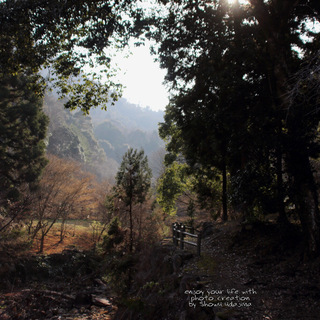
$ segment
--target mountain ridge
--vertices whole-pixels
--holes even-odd
[[[126,129],[140,129],[146,131],[150,131],[157,130],[158,124],[164,121],[164,111],[155,111],[148,107],[144,108],[136,104],[130,102],[124,97],[116,101],[114,105],[108,106],[107,111],[97,108],[90,110],[90,115],[95,126],[98,125],[105,120],[111,120],[118,123]]]
[[[64,108],[63,102],[58,100],[55,94],[47,94],[44,101],[44,109],[50,120],[48,131],[47,144],[47,151],[61,158],[67,158],[75,160],[83,164],[85,168],[101,177],[114,177],[124,154],[130,147],[137,149],[143,149],[148,157],[164,147],[164,143],[159,137],[157,128],[159,123],[163,118],[163,112],[157,112],[129,103],[123,97],[118,105],[109,107],[107,111],[99,109],[94,109],[90,110],[90,115],[85,116],[79,111],[70,111]]]

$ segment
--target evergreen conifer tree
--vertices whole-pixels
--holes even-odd
[[[42,110],[42,100],[32,90],[33,80],[26,76],[21,75],[17,76],[8,77],[0,83],[0,188],[1,201],[12,200],[18,200],[25,185],[30,186],[36,182],[47,162],[44,155],[45,151],[45,145],[44,140],[46,136],[46,131],[48,123],[48,119]]]
[[[143,203],[146,199],[146,197],[150,188],[151,182],[151,169],[149,168],[147,155],[146,157],[143,150],[138,151],[131,148],[125,153],[118,172],[116,176],[116,187],[118,195],[120,198],[128,208],[130,228],[130,247],[129,249],[131,253],[133,249],[133,213],[134,215],[133,208],[134,204]]]

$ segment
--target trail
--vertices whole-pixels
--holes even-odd
[[[214,301],[218,302],[224,299],[229,299],[228,303],[213,308],[217,319],[244,320],[302,320],[306,319],[313,320],[319,319],[320,308],[319,304],[320,292],[320,260],[302,263],[299,254],[299,248],[283,248],[290,244],[279,243],[279,236],[271,225],[264,230],[241,230],[239,225],[231,223],[214,224],[213,234],[203,239],[202,258],[195,258],[190,261],[182,268],[181,273],[185,275],[192,275],[194,279],[199,279],[192,284],[205,292],[213,292]],[[239,307],[232,305],[231,301],[240,303],[235,297],[249,303],[244,306]],[[220,294],[215,293],[220,290]]]

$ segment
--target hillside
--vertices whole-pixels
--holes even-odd
[[[47,148],[48,152],[62,158],[66,158],[75,160],[83,164],[86,169],[101,177],[112,177],[117,168],[117,163],[113,160],[107,157],[94,135],[92,122],[90,116],[83,116],[81,112],[71,112],[63,107],[63,103],[57,100],[55,96],[51,95],[46,95],[45,99],[44,108],[45,113],[49,116],[50,121],[48,129]]]
[[[159,151],[164,149],[164,141],[159,138],[158,131],[158,124],[163,121],[164,111],[154,111],[149,108],[143,108],[129,102],[124,98],[120,98],[113,106],[109,106],[106,112],[98,108],[91,110],[90,113],[94,129],[94,134],[100,145],[103,149],[108,158],[120,163],[123,155],[129,147],[136,149],[143,149],[150,160],[150,166],[152,169],[155,177],[159,169],[151,162],[155,162],[153,158],[158,157]]]
[[[106,120],[94,127],[94,133],[96,138],[108,157],[120,163],[123,155],[129,147],[137,149],[143,149],[148,156],[155,152],[164,147],[164,142],[160,139],[156,130],[150,131],[143,131],[140,129],[126,129],[119,125],[115,122],[111,120]]]
[[[150,158],[154,158],[154,154],[164,148],[164,142],[159,138],[157,130],[159,122],[163,121],[163,112],[156,112],[149,109],[145,109],[130,103],[125,99],[121,98],[115,106],[110,106],[107,111],[102,110],[98,108],[91,111],[89,116],[84,116],[81,112],[77,111],[70,112],[63,107],[63,103],[57,99],[53,93],[52,95],[46,95],[44,109],[50,120],[48,131],[47,151],[62,158],[70,158],[80,162],[90,171],[102,177],[114,177],[115,174],[124,154],[129,147],[137,149],[143,149]]]
[[[159,122],[163,122],[164,111],[154,111],[149,108],[143,108],[138,105],[130,103],[124,98],[120,98],[115,104],[114,106],[108,106],[107,112],[98,108],[90,110],[90,114],[94,126],[98,125],[106,120],[110,120],[114,123],[120,126],[129,130],[139,129],[143,131],[152,131],[157,130]]]

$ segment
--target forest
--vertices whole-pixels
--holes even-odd
[[[160,319],[267,320],[318,319],[320,310],[320,209],[319,204],[320,158],[319,115],[320,85],[320,3],[316,0],[134,0],[2,0],[0,8],[0,319]],[[115,80],[111,51],[125,49],[133,38],[138,47],[151,42],[150,52],[166,72],[165,82],[170,91],[170,100],[163,115],[131,105],[122,96],[122,84]],[[198,249],[193,247],[192,238],[197,238]],[[181,226],[176,240],[174,227]]]

